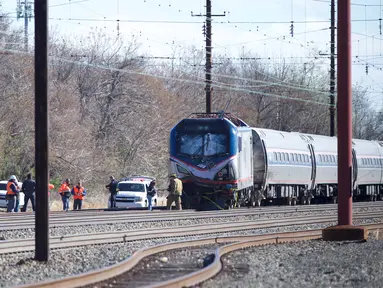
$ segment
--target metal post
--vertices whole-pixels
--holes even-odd
[[[337,39],[337,81],[338,85],[337,104],[338,136],[338,219],[339,225],[352,225],[352,99],[351,66],[351,5],[350,0],[337,1],[338,12]]]
[[[48,0],[36,0],[35,3],[35,156],[36,178],[36,202],[35,225],[35,259],[39,261],[47,261],[49,257],[49,222],[48,199],[48,153],[49,149],[48,140],[48,67],[47,59],[48,35]]]
[[[206,0],[206,88],[205,86],[206,94],[206,113],[211,113],[212,100],[211,97],[211,79],[212,57],[212,46],[211,48],[212,43],[211,38],[212,38],[211,23],[211,17],[212,19],[211,10],[211,0]]]
[[[330,74],[330,128],[330,136],[335,136],[335,82],[335,0],[331,0],[331,53]]]

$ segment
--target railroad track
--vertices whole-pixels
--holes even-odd
[[[100,244],[104,244],[133,241],[158,238],[180,237],[212,234],[248,230],[286,226],[325,223],[333,222],[337,220],[337,215],[331,216],[314,216],[288,217],[280,219],[274,219],[254,221],[252,220],[248,221],[215,223],[163,228],[158,228],[142,229],[125,231],[75,235],[52,237],[50,239],[50,245],[51,249],[68,248],[68,247]],[[35,240],[30,238],[28,239],[21,239],[14,241],[13,239],[0,241],[0,254],[34,251],[35,247]],[[364,213],[354,214],[353,218],[357,220],[377,218],[383,218],[383,212],[368,212]]]
[[[213,277],[221,271],[222,267],[221,257],[228,253],[238,250],[254,246],[292,242],[316,239],[320,239],[322,234],[322,229],[317,229],[313,230],[268,234],[253,236],[223,236],[169,243],[159,245],[139,250],[126,260],[122,262],[106,268],[62,279],[29,285],[18,286],[21,288],[26,288],[77,287],[90,288],[97,287],[151,287],[155,288],[170,287],[188,287],[196,285]],[[191,249],[198,250],[207,245],[210,249],[212,246],[216,248],[213,254],[210,258],[210,263],[206,263],[205,267],[187,264],[183,266],[175,273],[175,267],[167,265],[158,265],[153,269],[145,265],[137,265],[145,259],[150,259],[162,252],[178,249]],[[369,232],[383,230],[383,223],[375,224],[363,225]],[[165,281],[158,281],[160,275],[172,276],[172,279]],[[147,277],[152,274],[146,275],[144,282],[142,279],[142,274],[147,272],[152,273],[157,275],[157,277]],[[140,268],[142,273],[136,273],[140,271]]]
[[[257,215],[278,214],[295,213],[333,211],[337,210],[337,204],[328,204],[326,205],[298,206],[290,207],[272,207],[250,208],[232,210],[218,211],[197,212],[188,210],[182,211],[151,212],[143,211],[105,211],[101,212],[89,211],[56,212],[50,216],[50,228],[58,227],[88,225],[105,224],[149,222],[160,221],[172,221],[175,212],[177,220],[217,218]],[[20,213],[0,215],[0,231],[9,230],[14,230],[34,228],[35,222],[34,213],[26,212],[28,213]],[[354,204],[354,209],[372,208],[378,210],[383,209],[383,202],[358,203]],[[81,218],[78,217],[80,212]]]

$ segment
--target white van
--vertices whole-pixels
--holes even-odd
[[[119,182],[117,187],[118,191],[116,197],[116,208],[141,208],[148,207],[147,191],[147,187],[154,178],[146,176],[140,176],[131,176],[123,179]],[[153,207],[157,206],[157,199],[158,195],[155,195],[152,199],[152,205]],[[111,207],[110,198],[109,200],[109,208]]]
[[[7,182],[9,181],[0,181],[0,208],[7,208],[6,191]],[[25,197],[24,193],[20,192],[19,207],[20,210],[24,205],[24,197]],[[17,182],[20,188],[22,187],[22,182]]]

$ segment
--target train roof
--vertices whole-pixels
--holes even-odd
[[[251,127],[242,120],[233,114],[231,113],[221,111],[221,112],[201,113],[193,113],[188,116],[187,119],[217,119],[221,118],[221,119],[225,118],[234,124],[235,126],[240,127]]]
[[[281,131],[269,129],[259,128],[252,128],[252,130],[256,132],[259,136],[259,137],[265,141],[265,144],[268,149],[278,149],[282,147],[284,150],[288,150],[303,151],[308,152],[307,144],[303,141],[299,134],[295,133]]]

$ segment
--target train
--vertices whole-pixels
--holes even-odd
[[[221,111],[212,113],[193,113],[180,121],[170,130],[169,143],[169,158],[168,169],[169,175],[175,173],[183,183],[182,205],[186,208],[204,210],[227,209],[244,206],[250,207],[268,205],[305,205],[327,203],[337,203],[337,160],[337,138],[328,136],[251,127],[232,113]],[[352,139],[352,195],[354,201],[374,201],[383,199],[383,142],[358,139]]]

